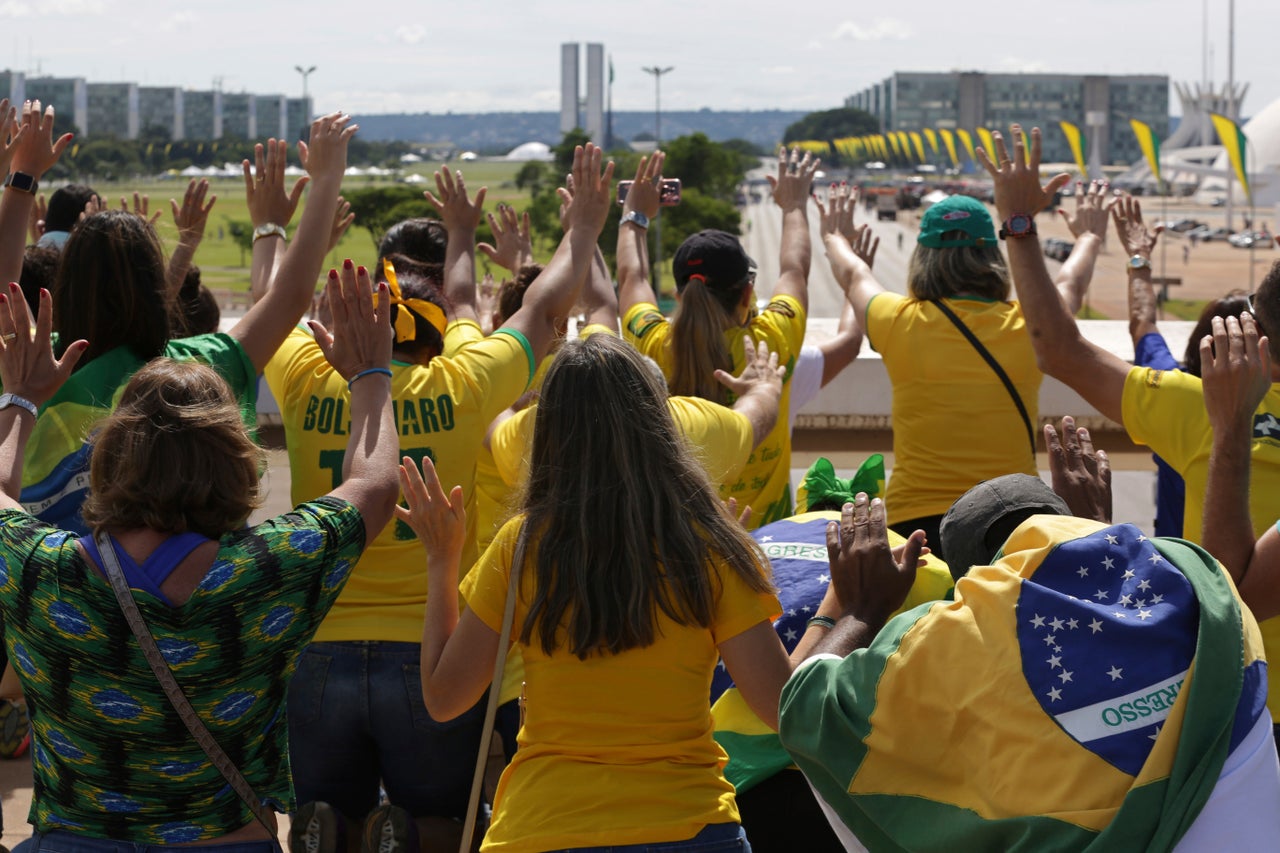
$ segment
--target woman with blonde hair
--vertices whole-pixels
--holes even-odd
[[[881,355],[893,387],[892,413],[894,462],[884,498],[890,528],[904,536],[922,528],[935,555],[944,560],[938,529],[943,515],[955,500],[979,482],[1013,472],[1036,474],[1035,435],[1038,425],[1038,394],[1042,378],[1018,303],[1011,300],[1011,279],[990,214],[979,200],[956,194],[931,206],[925,213],[907,271],[907,296],[887,292],[870,271],[879,242],[866,226],[853,225],[857,194],[842,187],[821,208],[821,231],[831,267],[870,342]],[[1079,191],[1074,215],[1060,211],[1078,240],[1058,279],[1058,289],[1073,313],[1080,308],[1108,221],[1097,182],[1087,195]],[[1015,239],[1035,232],[1034,210],[1001,228],[1001,238]]]
[[[745,365],[744,351],[751,340],[765,341],[788,371],[777,423],[735,481],[720,493],[751,509],[750,525],[757,526],[791,516],[789,403],[791,370],[803,344],[808,306],[808,279],[811,252],[807,210],[813,177],[820,162],[783,148],[779,153],[777,176],[770,176],[774,201],[782,210],[780,273],[766,307],[756,312],[756,263],[746,255],[736,235],[716,230],[704,230],[687,238],[675,253],[673,265],[679,308],[670,322],[659,311],[649,276],[647,227],[659,212],[664,153],[642,159],[624,205],[617,245],[618,298],[624,338],[661,365],[672,395],[702,397],[718,403],[731,404],[727,391],[715,378],[716,369],[736,375]]]
[[[779,611],[763,553],[720,503],[705,471],[686,446],[668,410],[666,388],[632,348],[608,334],[566,342],[548,373],[536,417],[529,481],[520,515],[506,524],[461,587],[467,605],[460,615],[454,594],[464,524],[459,488],[446,497],[429,461],[423,464],[423,478],[406,458],[401,481],[411,509],[399,512],[425,543],[430,591],[421,663],[424,699],[434,719],[448,719],[474,704],[489,684],[511,571],[521,572],[511,637],[524,657],[527,713],[515,756],[500,780],[484,850],[535,851],[617,845],[653,845],[662,849],[747,850],[731,786],[721,772],[726,756],[713,739],[708,697],[711,677],[721,656],[752,709],[767,723],[776,724],[779,691],[792,669],[770,621]]]

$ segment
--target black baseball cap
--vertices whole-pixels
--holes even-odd
[[[708,229],[692,235],[683,242],[676,252],[673,261],[673,273],[678,289],[683,289],[692,275],[702,275],[706,285],[713,289],[724,289],[740,284],[757,265],[745,252],[737,236],[720,230]]]
[[[940,545],[954,579],[958,580],[973,566],[991,565],[993,559],[1017,525],[1031,516],[1043,514],[1069,516],[1071,512],[1064,500],[1038,477],[1019,473],[1006,475],[985,481],[970,489],[953,504],[940,523]]]

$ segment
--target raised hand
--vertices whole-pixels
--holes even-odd
[[[496,216],[492,213],[486,214],[494,239],[494,244],[479,243],[476,248],[487,256],[494,264],[513,273],[517,272],[522,266],[533,262],[533,253],[529,212],[519,216],[510,205],[499,203]]]
[[[980,147],[975,150],[979,161],[993,179],[995,199],[998,214],[1003,221],[1016,214],[1034,215],[1048,207],[1059,190],[1069,182],[1070,178],[1066,173],[1057,174],[1045,186],[1040,182],[1041,134],[1038,127],[1031,130],[1031,150],[1029,159],[1025,150],[1021,126],[1015,124],[1010,127],[1015,152],[1010,158],[1002,135],[997,131],[992,133],[995,149],[994,156]]]
[[[0,170],[7,174],[21,136],[26,132],[26,125],[18,120],[16,109],[10,105],[8,98],[2,98],[0,102]],[[43,219],[46,206],[40,206],[39,218]]]
[[[751,393],[768,394],[780,397],[786,370],[785,366],[779,366],[777,354],[770,351],[767,342],[762,340],[753,346],[749,338],[744,343],[744,367],[737,377],[726,371],[717,369],[714,374],[716,379],[738,397],[743,397]]]
[[[650,156],[641,158],[637,168],[634,180],[623,206],[623,216],[632,211],[638,212],[651,221],[657,216],[660,210],[660,187],[665,159],[665,152],[656,151]]]
[[[327,360],[342,377],[349,381],[358,373],[374,368],[387,368],[391,359],[393,331],[388,315],[391,307],[389,290],[385,281],[378,284],[376,302],[371,280],[365,267],[354,268],[352,260],[346,259],[340,276],[337,270],[330,270],[326,287],[326,299],[332,318],[332,332],[317,320],[309,321],[317,342]]]
[[[310,180],[309,176],[302,176],[295,181],[291,189],[286,186],[285,170],[287,166],[288,146],[287,141],[271,138],[264,146],[261,142],[255,146],[255,163],[252,171],[248,159],[242,161],[247,204],[251,220],[255,228],[269,224],[287,228],[295,213],[305,187]],[[304,143],[299,142],[300,151],[305,147]]]
[[[1049,458],[1053,491],[1064,500],[1074,516],[1110,523],[1112,516],[1112,480],[1110,463],[1105,451],[1094,449],[1087,428],[1077,428],[1072,416],[1065,416],[1061,422],[1061,436],[1051,423],[1044,426],[1044,436]]]
[[[347,165],[348,142],[358,129],[358,125],[350,124],[351,116],[339,112],[335,112],[317,119],[312,123],[308,143],[299,143],[299,155],[303,166],[313,180],[328,179],[340,182]]]
[[[394,515],[412,529],[422,543],[428,555],[428,571],[435,569],[451,569],[456,573],[458,560],[465,540],[465,513],[462,488],[456,484],[446,496],[430,457],[423,457],[420,472],[411,458],[406,456],[399,467],[400,485],[408,507],[396,506]]]
[[[1118,236],[1125,251],[1129,256],[1140,255],[1149,259],[1153,253],[1159,237],[1163,233],[1164,225],[1158,225],[1152,230],[1147,228],[1143,221],[1140,201],[1127,194],[1115,200],[1111,206],[1110,211],[1114,220]]]
[[[1075,207],[1073,212],[1069,212],[1064,208],[1057,209],[1074,238],[1078,238],[1087,233],[1091,233],[1101,238],[1105,237],[1109,213],[1116,202],[1115,197],[1107,199],[1108,181],[1095,180],[1089,183],[1087,192],[1083,181],[1077,181],[1074,195]]]
[[[351,212],[351,204],[340,195],[337,200],[333,224],[326,253],[333,251],[340,242],[354,221],[355,213]]]
[[[33,328],[26,301],[18,284],[9,283],[7,295],[0,293],[0,381],[5,391],[27,399],[39,406],[48,401],[65,382],[88,346],[87,340],[77,340],[67,347],[61,359],[54,357],[51,344],[52,318],[52,301],[48,289],[41,288],[38,315]]]
[[[570,230],[585,229],[597,239],[609,213],[613,190],[614,163],[610,160],[602,169],[603,151],[592,143],[575,148],[571,177],[573,193],[562,187],[557,191],[565,207],[564,218]]]
[[[448,168],[434,173],[438,195],[425,190],[424,195],[428,202],[437,209],[446,228],[450,235],[463,232],[474,232],[480,221],[487,187],[481,187],[476,193],[474,201],[469,198],[461,171],[451,172]]]
[[[1214,431],[1235,431],[1242,434],[1252,434],[1252,424],[1255,411],[1272,386],[1270,353],[1268,337],[1261,335],[1253,315],[1244,311],[1238,320],[1234,317],[1212,319],[1212,333],[1201,338],[1200,346],[1204,402]]]
[[[203,238],[209,214],[217,199],[217,195],[209,196],[207,205],[205,199],[210,186],[206,179],[192,179],[189,183],[181,207],[174,198],[170,200],[172,212],[178,232],[178,241],[182,245],[194,248]]]
[[[794,210],[804,210],[810,200],[814,176],[821,163],[820,159],[812,157],[810,153],[804,152],[802,157],[799,149],[791,149],[789,154],[784,146],[779,148],[778,161],[778,174],[774,176],[770,175],[768,179],[773,190],[773,200],[785,213]]]
[[[20,119],[21,125],[16,134],[10,134],[7,149],[10,171],[28,174],[38,180],[55,164],[72,139],[72,133],[64,134],[55,141],[53,135],[55,111],[51,104],[41,113],[41,101],[24,101]]]
[[[120,210],[127,213],[131,212],[135,215],[147,221],[150,225],[154,226],[161,216],[162,212],[158,210],[152,215],[149,211],[149,196],[135,191],[132,195],[132,209],[127,198],[122,196],[120,202]]]
[[[853,504],[844,504],[840,522],[829,522],[827,529],[827,544],[831,575],[831,584],[843,615],[852,616],[878,630],[893,612],[901,607],[914,581],[919,560],[925,541],[924,532],[917,530],[910,536],[900,558],[895,557],[889,545],[884,506],[879,498],[869,501],[866,493],[858,493]]]

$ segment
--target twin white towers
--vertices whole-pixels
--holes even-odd
[[[581,127],[591,140],[599,144],[604,144],[606,132],[605,121],[605,100],[604,45],[599,43],[587,43],[586,48],[586,101],[579,101],[580,82],[579,67],[580,43],[562,43],[561,48],[561,93],[560,132],[565,133]]]

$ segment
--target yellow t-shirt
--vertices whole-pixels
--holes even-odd
[[[748,325],[726,331],[725,336],[736,373],[744,367],[743,340],[765,341],[787,369],[776,425],[749,457],[747,464],[734,482],[720,488],[721,499],[735,498],[740,508],[749,505],[752,509],[750,529],[790,516],[793,512],[790,479],[791,440],[788,417],[791,387],[790,377],[804,340],[807,314],[798,301],[791,296],[778,295]],[[625,339],[659,364],[669,381],[674,367],[670,346],[671,324],[652,303],[638,303],[623,316],[622,326]]]
[[[971,487],[992,477],[1019,472],[1036,475],[1035,460],[1023,421],[1003,383],[954,324],[931,303],[884,292],[873,297],[867,307],[867,338],[881,355],[893,387],[892,416],[894,464],[884,497],[889,524],[942,514]],[[1038,422],[1038,395],[1042,378],[1018,303],[962,298],[943,300],[984,345],[1014,383],[1035,429]]]
[[[1179,371],[1162,371],[1146,367],[1133,367],[1127,375],[1122,398],[1122,421],[1132,441],[1147,445],[1185,479],[1184,539],[1200,543],[1213,432],[1204,403],[1201,378]],[[1280,385],[1274,384],[1254,414],[1250,472],[1250,518],[1254,536],[1259,538],[1280,516]],[[1280,660],[1280,616],[1259,623],[1268,660]],[[1267,705],[1275,718],[1280,720],[1280,677],[1270,680]]]
[[[472,493],[476,458],[487,425],[523,392],[535,368],[530,344],[517,331],[503,330],[464,348],[453,357],[437,356],[426,366],[392,363],[392,402],[402,455],[433,458],[445,489],[461,484],[466,495]],[[281,407],[292,477],[291,498],[295,504],[324,494],[340,484],[343,458],[350,427],[350,398],[346,382],[331,368],[311,335],[295,328],[264,370],[269,387]],[[316,641],[378,640],[420,642],[426,595],[425,554],[410,528],[394,518],[370,544],[368,550],[316,635]],[[476,558],[473,541],[463,555],[462,568],[470,567]]]
[[[711,629],[681,626],[660,615],[656,641],[650,646],[582,660],[564,649],[545,655],[539,642],[521,646],[526,670],[526,715],[515,757],[503,773],[496,792],[492,822],[482,850],[532,851],[612,844],[642,844],[691,838],[707,824],[739,821],[733,789],[721,773],[727,757],[714,739],[708,696],[719,644],[781,613],[777,597],[752,591],[732,572],[720,569],[722,589]],[[507,523],[460,588],[470,608],[489,628],[500,631],[511,563],[521,523],[519,517]],[[534,586],[533,572],[525,571],[512,632],[518,636]],[[536,547],[528,548],[526,567],[534,563]]]
[[[752,452],[753,430],[747,417],[725,406],[696,397],[669,397],[668,406],[677,428],[686,439],[711,479],[722,487],[736,481]],[[508,487],[517,488],[526,478],[536,415],[536,406],[530,406],[495,427],[491,436],[490,448],[497,472]]]

